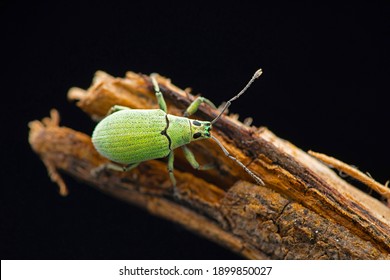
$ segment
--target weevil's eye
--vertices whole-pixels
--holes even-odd
[[[201,133],[199,132],[195,133],[193,136],[193,138],[196,139],[200,137],[201,137]]]
[[[198,121],[195,120],[191,123],[193,123],[193,125],[197,126],[201,126],[201,123]]]
[[[210,133],[206,132],[208,133],[205,133],[206,138],[207,137],[210,137]]]

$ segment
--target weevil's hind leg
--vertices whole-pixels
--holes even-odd
[[[206,170],[214,168],[214,165],[212,164],[200,165],[196,160],[194,155],[190,149],[186,146],[185,145],[181,147],[187,160],[191,165],[194,169],[199,170]]]
[[[126,172],[131,170],[137,167],[140,163],[131,163],[133,164],[129,164],[123,167],[122,166],[122,171]]]
[[[107,116],[119,111],[124,110],[131,110],[131,108],[124,106],[119,105],[115,105],[111,107],[107,113]]]
[[[208,104],[210,106],[215,109],[216,107],[211,101],[203,97],[197,97],[189,106],[184,113],[184,116],[187,117],[195,113],[198,109],[201,104],[204,103]]]
[[[93,176],[97,176],[98,174],[104,170],[112,170],[122,172],[126,172],[131,170],[138,166],[141,163],[135,163],[124,166],[112,162],[108,162],[110,163],[103,164],[91,170],[91,172]]]
[[[167,113],[167,108],[166,103],[162,94],[159,87],[158,83],[156,79],[156,75],[158,75],[154,73],[150,75],[151,80],[153,84],[155,93],[158,103],[160,109]]]

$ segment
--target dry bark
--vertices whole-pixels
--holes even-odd
[[[62,194],[67,194],[66,186],[57,170],[67,173],[106,193],[146,209],[153,214],[175,222],[250,259],[390,259],[390,209],[379,201],[346,182],[325,165],[290,143],[277,137],[266,128],[249,127],[238,121],[236,116],[223,116],[213,127],[213,134],[252,171],[264,180],[266,186],[259,186],[234,162],[225,156],[214,142],[205,140],[192,143],[190,147],[200,163],[212,163],[217,167],[208,171],[196,171],[191,168],[180,151],[175,154],[175,174],[180,197],[174,199],[165,161],[155,160],[142,163],[139,167],[127,173],[106,170],[95,176],[90,171],[108,161],[95,151],[88,135],[60,126],[57,112],[52,110],[52,117],[30,123],[30,143],[35,152],[39,154],[48,169],[52,179],[58,183]],[[125,78],[115,78],[99,70],[95,76],[92,86],[87,90],[72,88],[69,92],[70,100],[78,100],[77,105],[95,120],[101,119],[112,105],[118,104],[134,108],[158,108],[150,79],[144,75],[128,72]],[[157,77],[167,102],[169,114],[180,115],[195,97],[173,85],[167,78]],[[217,115],[218,110],[202,105],[195,118],[211,120]]]

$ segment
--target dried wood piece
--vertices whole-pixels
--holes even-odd
[[[339,160],[321,153],[319,153],[312,151],[308,151],[309,154],[317,158],[331,167],[333,167],[353,177],[377,192],[390,201],[390,189],[383,185],[377,182],[372,178],[360,171],[356,168],[345,163]]]
[[[95,152],[88,135],[67,128],[59,127],[55,119],[52,123],[35,121],[30,124],[30,144],[54,174],[53,169],[63,171],[109,194],[144,208],[154,214],[176,222],[248,258],[299,259],[390,259],[390,209],[377,200],[347,183],[326,166],[290,143],[277,137],[265,128],[250,127],[233,118],[224,115],[213,127],[213,133],[227,149],[265,182],[265,187],[258,186],[237,164],[226,157],[216,144],[211,141],[194,142],[190,146],[201,164],[213,163],[217,168],[207,171],[196,171],[191,168],[180,151],[175,156],[175,175],[177,179],[177,187],[181,195],[179,201],[172,198],[172,187],[166,169],[166,163],[158,160],[145,162],[129,173],[120,173],[113,171],[104,171],[96,177],[91,174],[92,169],[108,161]],[[88,90],[74,88],[69,91],[69,99],[78,100],[77,105],[94,119],[101,119],[112,105],[122,105],[134,108],[158,108],[149,76],[128,72],[125,78],[115,78],[99,70],[95,76],[93,84]],[[171,84],[167,78],[157,77],[166,100],[170,114],[180,115],[195,97]],[[216,117],[219,111],[202,105],[195,118],[211,120]]]

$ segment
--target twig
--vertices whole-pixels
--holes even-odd
[[[343,172],[360,181],[380,194],[385,198],[390,199],[390,189],[383,185],[377,182],[371,177],[368,176],[354,167],[347,164],[333,157],[328,156],[322,153],[312,151],[308,151],[309,154],[317,158],[323,162]]]
[[[190,145],[200,164],[213,163],[216,168],[208,171],[195,171],[187,163],[182,153],[178,152],[175,158],[175,173],[180,200],[174,198],[165,162],[156,160],[145,162],[131,172],[123,173],[112,171],[102,172],[98,177],[91,175],[91,170],[108,161],[94,150],[89,136],[65,127],[58,127],[57,116],[52,114],[53,121],[31,122],[29,140],[32,147],[45,163],[51,174],[56,174],[53,170],[65,172],[104,192],[148,210],[153,214],[175,222],[248,258],[297,259],[390,259],[390,209],[379,201],[362,192],[346,182],[326,166],[290,143],[277,137],[265,128],[248,127],[234,118],[223,115],[214,125],[213,135],[225,146],[227,150],[247,166],[250,171],[263,179],[265,187],[256,185],[244,170],[225,155],[213,141],[197,141]],[[101,119],[112,105],[120,105],[136,108],[157,108],[153,87],[148,76],[128,72],[125,78],[115,78],[99,70],[92,85],[87,91],[74,88],[69,91],[69,98],[78,100],[77,105],[95,120]],[[179,116],[195,97],[171,84],[167,78],[157,77],[161,89],[166,99],[169,113]],[[219,113],[216,109],[202,105],[195,118],[213,120]],[[58,176],[54,176],[55,181],[61,184]]]

